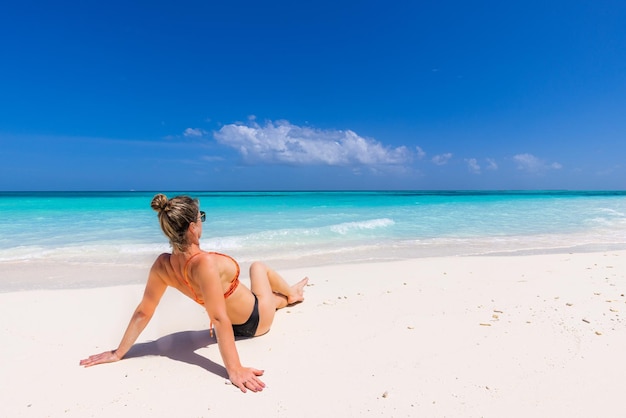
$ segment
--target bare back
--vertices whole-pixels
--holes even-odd
[[[210,263],[216,272],[224,295],[231,289],[233,279],[237,278],[237,285],[225,300],[228,316],[234,324],[245,322],[254,307],[254,297],[249,289],[243,284],[238,282],[239,268],[235,260],[223,254],[211,252],[201,252],[190,256],[183,253],[171,254],[165,253],[158,257],[153,267],[166,284],[177,289],[182,293],[198,303],[204,305],[204,301],[200,284],[202,280],[211,280],[215,277],[201,277],[197,272],[199,263]]]

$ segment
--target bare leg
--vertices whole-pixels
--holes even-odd
[[[276,272],[261,262],[254,262],[250,267],[251,290],[257,297],[259,301],[260,318],[259,331],[261,333],[267,332],[273,321],[274,315],[276,310],[304,300],[303,292],[304,288],[308,282],[308,277],[291,286]]]

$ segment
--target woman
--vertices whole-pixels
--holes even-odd
[[[239,281],[239,264],[229,256],[214,252],[206,252],[199,249],[205,213],[199,210],[198,201],[187,196],[179,196],[169,199],[163,194],[157,194],[150,205],[157,212],[162,230],[168,238],[173,249],[172,253],[160,254],[151,268],[143,297],[135,311],[117,349],[92,356],[81,361],[80,365],[87,367],[122,360],[150,320],[167,286],[173,287],[205,307],[211,321],[211,334],[215,327],[218,346],[230,381],[243,391],[260,391],[266,386],[259,378],[264,371],[241,366],[235,344],[235,336],[250,337],[261,335],[269,331],[276,310],[303,300],[303,290],[309,279],[307,277],[290,287],[280,275],[262,263],[256,262],[250,266],[251,290]]]

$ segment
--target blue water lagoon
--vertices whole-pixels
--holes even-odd
[[[382,192],[170,192],[165,195],[188,194],[198,199],[207,216],[202,239],[202,248],[229,253],[244,263],[259,259],[265,260],[280,268],[325,264],[390,260],[421,257],[595,251],[626,248],[626,192],[455,192],[386,191]],[[25,193],[0,193],[0,262],[17,262],[31,260],[112,264],[150,264],[155,256],[171,249],[160,230],[156,213],[149,207],[154,192]]]

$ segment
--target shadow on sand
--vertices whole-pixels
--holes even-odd
[[[171,334],[162,337],[154,341],[136,344],[131,348],[124,358],[126,359],[147,356],[163,356],[175,360],[198,366],[216,375],[227,379],[228,375],[224,367],[212,361],[207,358],[195,353],[196,350],[217,343],[216,338],[210,336],[209,330],[200,330],[198,331],[184,331]]]

